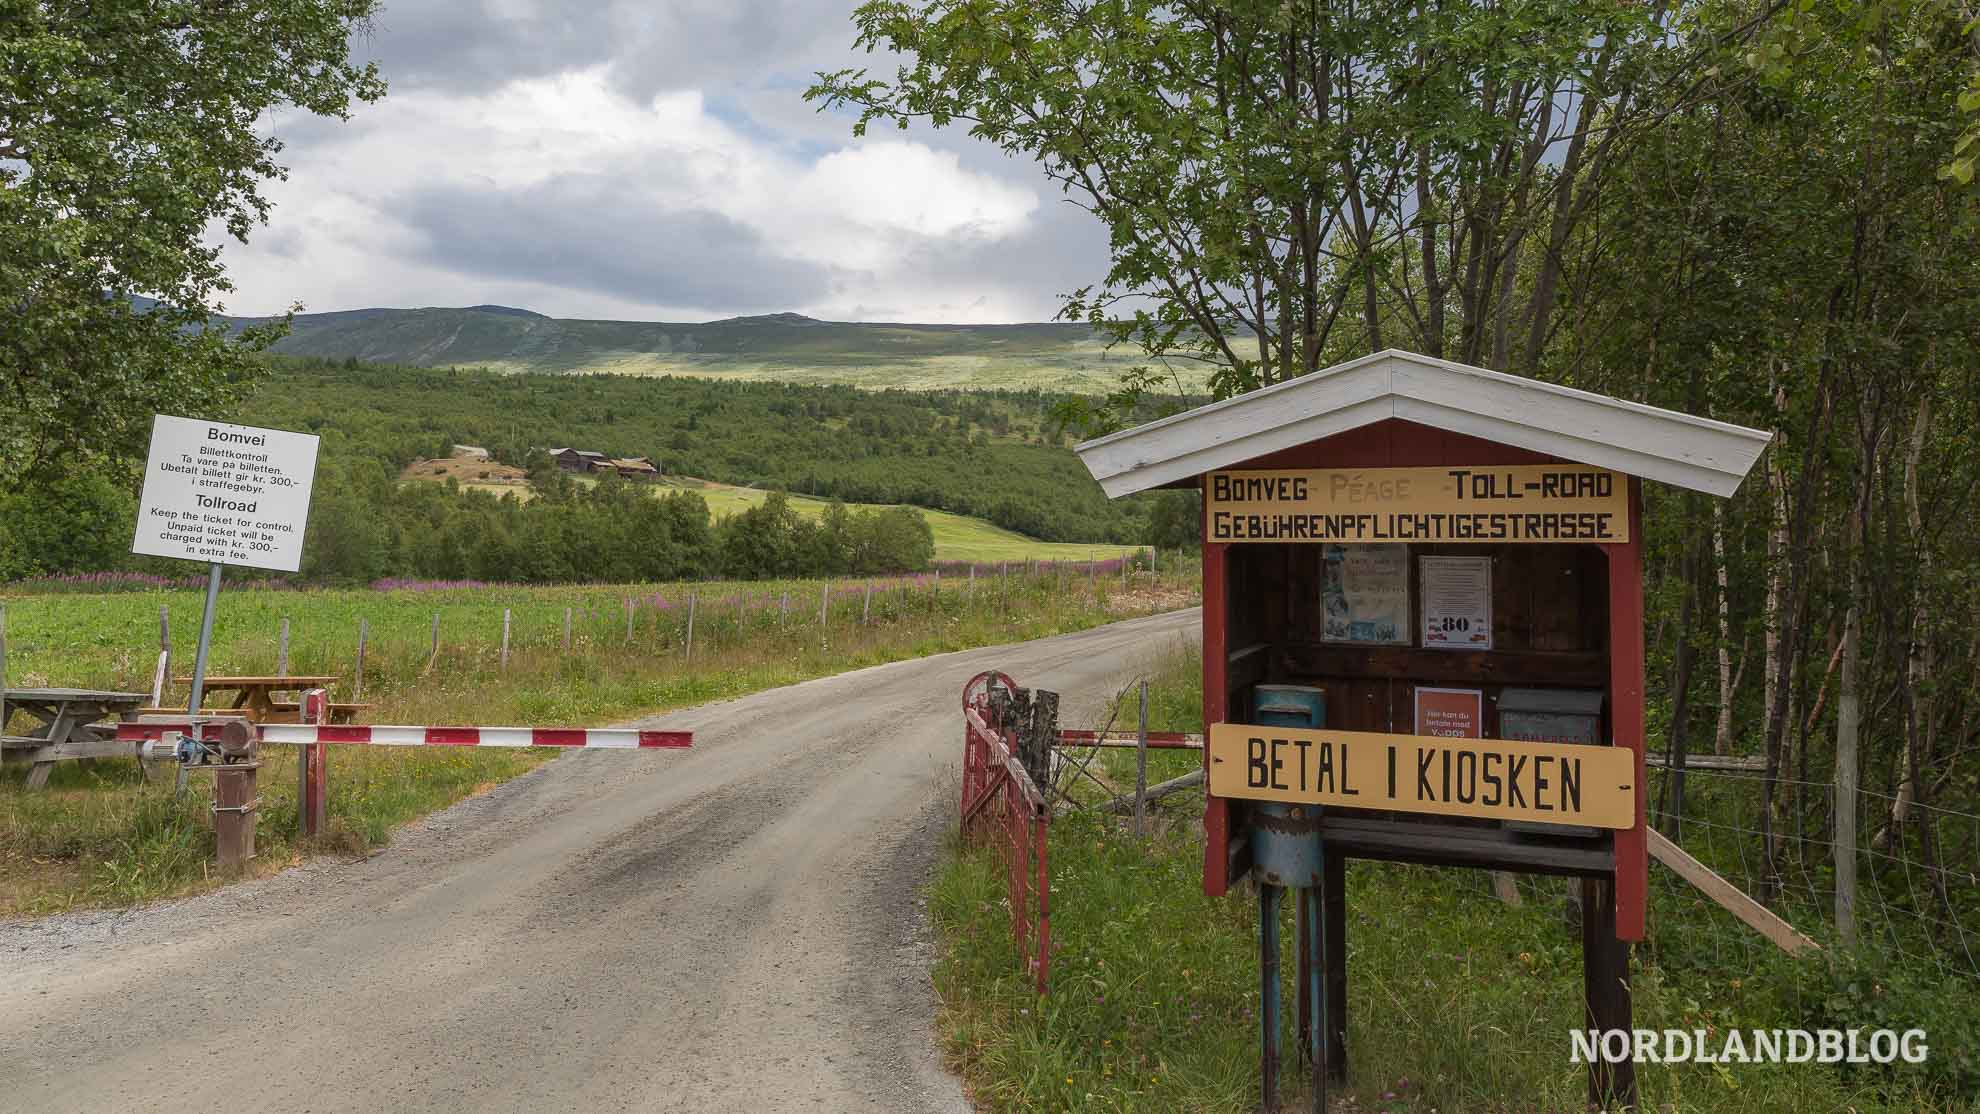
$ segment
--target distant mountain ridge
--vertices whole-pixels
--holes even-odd
[[[296,315],[290,334],[274,347],[278,354],[426,366],[475,366],[515,372],[669,374],[889,386],[1053,387],[1064,390],[1107,390],[1136,359],[1129,348],[1115,348],[1089,325],[1076,323],[984,325],[820,321],[797,313],[777,313],[694,323],[562,319],[511,306],[481,305],[468,307],[374,308]],[[235,326],[266,319],[226,318]]]

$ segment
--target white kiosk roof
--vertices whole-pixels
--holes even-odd
[[[1075,450],[1111,498],[1151,489],[1392,418],[1496,442],[1724,497],[1733,494],[1772,437],[1768,433],[1481,368],[1390,349],[1181,414],[1082,443]]]

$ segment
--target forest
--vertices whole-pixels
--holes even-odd
[[[1390,346],[1771,431],[1774,439],[1755,475],[1725,502],[1651,488],[1650,642],[1655,733],[1674,753],[1755,755],[1764,768],[1727,801],[1706,800],[1711,778],[1674,776],[1652,807],[1663,830],[1744,832],[1736,879],[1771,901],[1791,894],[1829,921],[1839,939],[1941,958],[1945,969],[1980,977],[1980,819],[1980,500],[1980,211],[1973,179],[1980,148],[1980,21],[1972,4],[1930,0],[1340,7],[1316,3],[1077,10],[1019,0],[861,5],[854,39],[885,62],[819,76],[808,97],[859,114],[854,133],[945,122],[1036,166],[1110,229],[1108,275],[1066,296],[1063,310],[1141,344],[1151,366],[1109,401],[1132,404],[1169,363],[1207,367],[1214,394],[1226,398]],[[1096,429],[1140,420],[1096,406]]]
[[[253,425],[310,432],[322,437],[302,578],[314,583],[360,583],[390,575],[526,583],[620,582],[690,578],[837,575],[922,569],[933,554],[929,528],[915,506],[972,515],[1041,540],[1193,545],[1187,498],[1171,493],[1110,503],[1065,444],[1054,417],[1062,399],[1036,391],[921,392],[605,375],[517,375],[275,356],[226,419]],[[47,482],[0,494],[0,582],[42,575],[129,569],[171,571],[157,561],[128,555],[138,484],[128,467],[59,473]],[[568,445],[654,459],[665,472],[855,503],[901,505],[885,511],[836,507],[815,523],[779,500],[717,521],[691,490],[661,495],[615,480],[578,484],[549,464],[541,451]],[[449,485],[400,482],[401,469],[415,460],[447,456],[454,444],[485,446],[500,461],[532,469],[532,499]],[[76,539],[63,547],[35,546],[35,534]]]

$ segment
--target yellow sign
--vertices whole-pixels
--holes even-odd
[[[1212,725],[1209,742],[1209,791],[1221,797],[1628,829],[1636,824],[1636,783],[1633,751],[1617,747],[1271,727],[1221,723]]]
[[[1610,470],[1573,464],[1458,468],[1382,468],[1342,470],[1219,471],[1205,477],[1208,542],[1330,542],[1353,543],[1460,542],[1505,543],[1628,542],[1628,477]]]

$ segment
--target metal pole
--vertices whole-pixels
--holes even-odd
[[[202,704],[204,682],[210,647],[217,597],[221,585],[222,567],[218,562],[210,564],[208,582],[192,677],[188,711],[192,715],[197,716]]]
[[[1312,1111],[1316,1114],[1327,1114],[1327,1088],[1329,1067],[1327,1053],[1331,1024],[1325,985],[1325,921],[1322,888],[1316,885],[1300,888],[1299,920],[1302,933],[1300,954],[1302,987],[1308,1005],[1304,1049],[1311,1073]]]
[[[1270,1114],[1279,1111],[1278,1079],[1280,1056],[1281,999],[1279,981],[1280,955],[1279,922],[1279,901],[1282,887],[1261,883],[1258,887],[1260,925],[1261,1057],[1262,1110]]]

